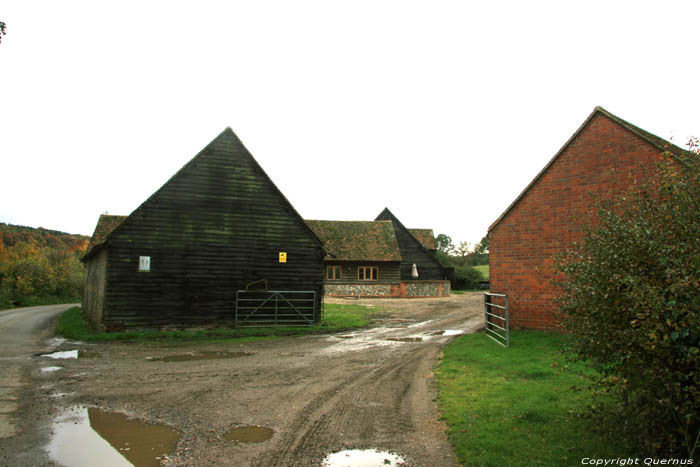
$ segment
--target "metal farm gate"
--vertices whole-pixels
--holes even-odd
[[[505,347],[509,347],[510,338],[509,327],[509,319],[508,296],[504,294],[488,293],[484,293],[485,315],[485,327],[486,335],[498,343]]]
[[[235,326],[267,326],[274,325],[303,326],[315,324],[316,301],[316,291],[258,291],[240,290],[236,292]]]

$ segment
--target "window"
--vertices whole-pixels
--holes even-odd
[[[335,265],[333,266],[327,266],[326,273],[326,279],[329,280],[341,280],[342,278],[342,271],[341,266]]]
[[[378,267],[372,267],[366,266],[364,267],[358,267],[358,281],[378,281]]]

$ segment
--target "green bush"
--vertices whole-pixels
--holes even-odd
[[[473,267],[467,266],[463,266],[455,269],[455,290],[468,290],[477,289],[480,281],[484,280],[482,274],[478,270]]]
[[[598,413],[614,430],[626,434],[637,450],[649,455],[691,457],[700,432],[700,159],[695,151],[683,155],[667,156],[659,168],[659,177],[636,191],[600,206],[597,227],[589,229],[582,244],[571,250],[557,262],[562,275],[559,319],[572,338],[570,350],[581,360],[587,361],[597,370],[594,385],[600,395],[617,402],[598,407]],[[694,454],[697,460],[699,447]]]

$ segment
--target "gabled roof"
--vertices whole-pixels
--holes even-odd
[[[127,216],[121,216],[104,214],[99,217],[97,225],[87,248],[84,256],[86,256],[90,253],[92,249],[103,243],[111,233]]]
[[[364,261],[401,261],[400,251],[392,224],[387,221],[344,221],[306,220],[307,224],[321,240],[325,249],[329,254],[325,260]]]
[[[687,153],[687,151],[630,123],[618,117],[598,105],[583,123],[554,156],[498,218],[488,227],[488,232],[491,232],[501,220],[505,218],[508,214],[547,171],[597,114],[603,115],[657,148],[662,152],[667,150],[673,154],[678,154]]]
[[[408,230],[426,249],[431,250],[436,250],[437,246],[434,234],[432,229],[413,229],[409,228]]]
[[[410,242],[414,242],[420,248],[437,264],[442,268],[443,267],[439,262],[433,253],[407,229],[389,209],[385,207],[381,213],[377,217],[374,221],[390,221],[395,229],[406,232]]]
[[[300,227],[307,231],[309,235],[321,244],[320,240],[308,226],[293,206],[277,187],[236,135],[230,127],[226,127],[220,134],[179,170],[163,185],[128,216],[124,217],[96,241],[83,257],[84,261],[108,244],[110,239],[125,225],[133,220],[140,211],[144,210],[146,206],[157,200],[161,192],[184,172],[197,163],[200,158],[204,158],[217,147],[226,147],[228,155],[246,158],[255,168],[256,172],[268,182],[272,190],[291,213],[293,217],[297,219]],[[100,227],[98,222],[97,232]]]

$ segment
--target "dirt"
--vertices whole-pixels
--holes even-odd
[[[52,350],[82,350],[92,358],[58,360],[33,356],[36,363],[31,373],[32,403],[23,404],[15,420],[23,430],[35,429],[38,422],[44,423],[37,436],[23,440],[20,435],[14,444],[4,439],[5,459],[21,465],[23,457],[11,450],[29,449],[25,444],[50,439],[51,417],[71,406],[85,406],[123,414],[145,422],[166,425],[182,434],[176,450],[161,465],[274,466],[318,466],[331,452],[376,449],[397,454],[410,466],[458,466],[446,435],[446,425],[439,419],[433,370],[444,346],[456,337],[443,335],[446,330],[471,332],[483,327],[483,294],[473,293],[437,299],[365,299],[359,300],[329,299],[325,302],[358,304],[382,309],[371,327],[360,331],[252,342],[163,343],[64,343]],[[265,442],[247,443],[227,440],[225,435],[240,427],[267,427],[273,436]],[[37,453],[25,455],[26,460],[40,466]],[[50,365],[63,367],[57,371],[41,372],[40,367]]]

